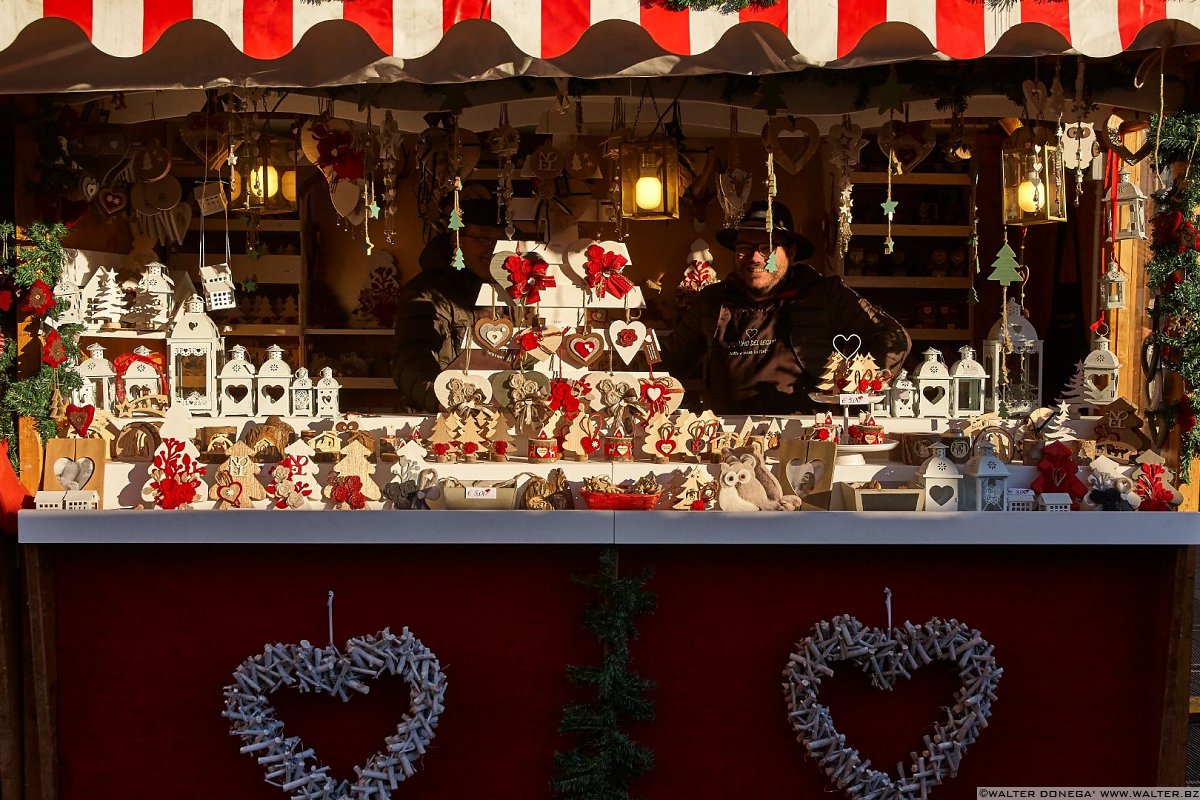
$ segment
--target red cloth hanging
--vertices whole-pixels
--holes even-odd
[[[0,442],[0,532],[15,535],[17,531],[17,513],[20,508],[33,508],[33,497],[19,479],[9,459],[9,441],[3,438]]]

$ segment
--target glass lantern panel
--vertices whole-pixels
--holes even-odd
[[[179,400],[195,393],[206,396],[208,389],[208,371],[207,358],[203,355],[177,355],[176,360],[176,395]]]

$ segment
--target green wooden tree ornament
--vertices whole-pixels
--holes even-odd
[[[776,256],[773,250],[768,257],[765,264],[764,269],[767,273],[773,274],[777,272],[778,268],[776,262]]]
[[[995,281],[1006,287],[1013,283],[1021,282],[1022,278],[1019,271],[1019,264],[1011,247],[1006,242],[998,252],[995,260],[992,265],[993,270],[987,279],[991,281]]]
[[[463,251],[459,248],[455,248],[455,251],[452,263],[452,267],[456,270],[465,270],[466,268]]]
[[[459,208],[455,207],[451,212],[448,227],[451,230],[456,231],[462,229],[464,226]]]

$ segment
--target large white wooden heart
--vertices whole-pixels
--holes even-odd
[[[397,784],[413,776],[432,739],[442,711],[447,681],[435,654],[406,629],[396,636],[386,628],[377,634],[349,639],[344,653],[333,647],[315,647],[309,643],[265,645],[263,653],[248,658],[233,672],[234,683],[224,687],[225,715],[230,721],[230,734],[241,738],[245,745],[240,749],[264,767],[267,782],[282,788],[288,797],[359,798],[390,799]],[[348,701],[353,694],[369,694],[370,688],[365,682],[385,674],[399,676],[409,684],[411,702],[397,726],[396,734],[384,738],[385,746],[355,770],[357,781],[334,779],[313,750],[306,747],[299,737],[279,735],[284,726],[267,696],[285,685],[302,692],[320,692]]]
[[[623,320],[616,320],[611,323],[608,330],[610,344],[624,363],[627,365],[631,364],[645,341],[647,334],[647,329],[644,323],[637,321],[627,322]]]
[[[956,775],[968,747],[974,743],[988,723],[1002,669],[997,666],[992,647],[978,631],[956,620],[933,619],[919,626],[907,621],[889,631],[867,627],[850,615],[841,615],[817,623],[791,654],[784,670],[789,719],[808,756],[818,763],[829,778],[849,797],[927,797],[930,790]],[[955,663],[962,684],[944,710],[946,720],[935,725],[933,733],[924,738],[925,748],[913,752],[910,766],[897,777],[873,768],[834,726],[830,709],[819,701],[818,691],[823,679],[834,676],[833,663],[847,661],[855,670],[865,672],[874,688],[892,691],[898,678],[911,678],[914,671],[937,660]]]

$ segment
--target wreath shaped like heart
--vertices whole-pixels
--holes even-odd
[[[977,630],[955,620],[944,621],[935,618],[919,626],[907,621],[889,632],[865,626],[851,615],[840,615],[816,624],[809,636],[799,642],[784,671],[790,721],[800,742],[829,778],[847,797],[880,800],[925,796],[948,777],[954,777],[967,750],[988,724],[997,684],[1003,673],[992,654],[993,648]],[[907,775],[903,764],[898,765],[899,777],[874,769],[834,726],[830,710],[819,702],[818,689],[823,677],[833,677],[832,661],[848,661],[865,671],[875,689],[892,690],[898,677],[911,678],[913,671],[936,660],[956,662],[962,684],[956,692],[945,721],[936,725],[932,734],[924,735],[924,750],[913,752]]]
[[[399,636],[385,629],[376,634],[349,639],[344,653],[334,647],[320,648],[308,643],[266,645],[262,654],[246,659],[233,674],[235,682],[225,687],[225,717],[231,720],[230,734],[242,738],[241,752],[254,757],[265,769],[267,783],[278,786],[291,797],[316,797],[332,799],[367,797],[389,800],[393,789],[416,772],[415,762],[422,757],[432,740],[443,708],[446,678],[435,655],[405,628]],[[410,686],[411,705],[398,725],[396,735],[385,737],[386,748],[371,755],[364,767],[356,767],[357,781],[336,780],[297,736],[285,737],[283,724],[267,696],[285,685],[303,692],[323,692],[348,701],[352,693],[368,694],[370,687],[363,682],[385,674],[400,675]]]

